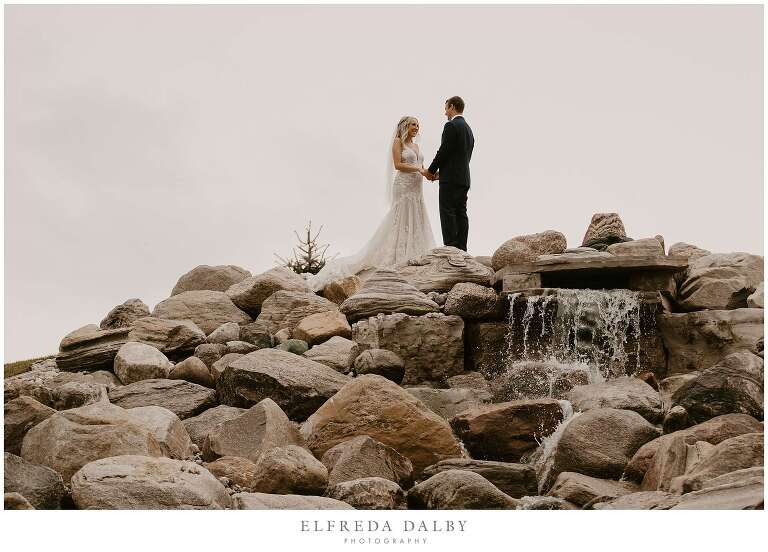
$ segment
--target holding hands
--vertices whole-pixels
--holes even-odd
[[[422,167],[419,171],[424,177],[431,181],[439,180],[439,170],[438,172],[434,174],[430,172],[422,166]]]

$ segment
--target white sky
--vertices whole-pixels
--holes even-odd
[[[389,138],[401,114],[420,118],[427,164],[439,145],[445,98],[458,93],[467,101],[466,117],[476,137],[469,202],[469,253],[488,256],[509,237],[555,228],[565,233],[570,246],[578,246],[593,212],[618,211],[631,238],[663,234],[668,245],[683,240],[717,252],[740,251],[763,254],[762,6],[6,6],[5,11],[5,361],[53,353],[64,334],[86,323],[98,323],[114,305],[136,296],[152,307],[168,295],[179,276],[199,264],[237,264],[257,273],[274,266],[274,252],[287,256],[306,220],[325,225],[322,235],[331,253],[354,254],[370,236],[384,212],[384,171]],[[436,186],[424,184],[435,238],[440,241]]]

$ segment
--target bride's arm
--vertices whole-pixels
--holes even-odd
[[[412,173],[415,172],[420,172],[421,167],[416,166],[401,162],[402,144],[399,139],[395,139],[393,143],[392,151],[394,168],[402,172]]]

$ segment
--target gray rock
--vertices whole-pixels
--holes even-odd
[[[411,509],[445,510],[450,509],[516,509],[518,501],[505,494],[482,476],[474,472],[459,470],[448,470],[439,473],[416,485],[407,493],[408,504]]]
[[[25,395],[4,403],[4,450],[16,455],[20,454],[21,444],[26,433],[33,427],[54,414],[56,410],[42,404],[33,398]]]
[[[5,452],[4,459],[4,493],[17,493],[21,495],[36,509],[59,509],[66,492],[62,478],[57,472],[50,468],[33,464],[16,455]]]
[[[402,382],[405,372],[405,365],[403,359],[393,352],[383,349],[369,349],[363,351],[354,359],[353,366],[353,370],[357,375],[372,374],[379,375],[388,379],[398,384]]]
[[[131,327],[136,320],[150,315],[148,306],[144,302],[137,298],[133,298],[128,300],[122,304],[115,307],[111,310],[101,322],[99,326],[101,330]]]
[[[288,291],[304,293],[310,293],[311,289],[303,278],[289,269],[282,267],[277,267],[258,275],[247,278],[238,283],[231,286],[226,291],[232,302],[244,311],[255,317],[259,315],[264,301],[278,291]]]
[[[152,346],[171,358],[175,359],[189,356],[200,345],[205,341],[206,337],[204,332],[191,320],[169,320],[148,316],[135,321],[127,340],[139,342]]]
[[[240,327],[240,339],[254,345],[259,349],[264,348],[270,348],[275,344],[272,336],[268,329],[268,325],[262,322],[256,321]]]
[[[93,461],[82,467],[72,478],[72,494],[75,505],[80,509],[139,510],[173,509],[226,509],[231,507],[231,499],[225,488],[209,471],[193,462],[179,460],[132,455],[122,455]]]
[[[220,265],[216,266],[200,265],[180,277],[173,289],[171,293],[172,296],[188,291],[204,290],[221,291],[221,292],[251,276],[250,272],[240,267],[233,265]]]
[[[328,483],[328,472],[325,466],[304,448],[294,445],[273,448],[263,451],[256,463],[256,473],[253,479],[252,489],[256,492],[277,494],[323,495]]]
[[[195,356],[192,356],[177,364],[172,368],[167,379],[183,380],[214,389],[215,385],[210,370],[203,361]]]
[[[234,322],[228,322],[221,325],[209,334],[206,341],[209,343],[225,344],[230,341],[239,341],[240,337],[240,326]]]
[[[280,290],[272,294],[262,303],[260,313],[257,320],[266,326],[269,332],[274,335],[281,329],[287,329],[292,332],[302,319],[313,314],[330,311],[337,311],[339,307],[334,303],[311,292],[289,291]]]
[[[576,411],[586,411],[598,408],[611,408],[635,411],[653,424],[662,420],[662,406],[659,392],[643,381],[637,378],[622,377],[595,384],[576,386],[566,395]]]
[[[227,353],[236,353],[245,355],[254,351],[258,350],[258,347],[250,343],[243,341],[230,341],[226,343],[227,347]]]
[[[233,509],[240,510],[355,510],[352,506],[344,502],[326,497],[293,495],[282,495],[262,493],[238,493],[233,496]]]
[[[251,317],[236,307],[224,292],[216,291],[200,290],[196,291],[186,291],[162,301],[156,305],[152,312],[152,317],[176,320],[192,320],[204,333],[209,334],[223,324],[229,322],[243,324],[251,322]]]
[[[464,251],[454,247],[447,246],[435,248],[419,258],[411,261],[404,265],[396,265],[397,270],[414,286],[419,290],[425,293],[433,291],[441,293],[447,293],[458,283],[473,283],[484,286],[488,286],[493,275],[493,270],[479,262],[473,257]]]
[[[115,356],[122,345],[128,341],[128,334],[131,328],[122,328],[102,330],[93,323],[73,331],[62,339],[56,359],[58,369],[66,371],[78,371],[111,370]]]
[[[196,416],[188,418],[182,421],[193,443],[201,450],[203,450],[205,441],[209,433],[215,429],[224,422],[240,417],[247,410],[225,405],[221,405],[209,409]]]
[[[288,339],[275,347],[275,349],[291,353],[297,355],[302,355],[309,350],[309,345],[305,341],[298,339]]]
[[[479,474],[492,483],[500,490],[511,497],[516,498],[537,494],[538,488],[535,469],[530,465],[513,463],[457,458],[441,461],[424,469],[423,477],[428,478],[440,472],[454,469],[474,472]]]
[[[303,353],[304,356],[312,361],[321,363],[341,373],[347,373],[350,369],[352,365],[357,346],[355,342],[339,336],[335,336],[325,342],[315,346]]]
[[[194,356],[200,359],[209,368],[225,354],[227,349],[225,344],[209,344],[202,344],[196,347],[194,352]]]
[[[348,503],[356,509],[365,510],[407,510],[407,504],[405,494],[397,484],[390,480],[378,477],[370,477],[339,483],[329,487],[326,493],[328,497]]]
[[[357,322],[353,326],[353,340],[364,349],[385,349],[393,352],[403,359],[405,366],[405,374],[402,385],[414,385],[426,382],[444,382],[447,378],[464,372],[464,322],[459,316],[448,316],[438,313],[429,314],[422,316],[410,316],[406,314],[398,313],[389,315],[381,315]]]
[[[491,394],[491,389],[487,380],[481,373],[470,371],[448,378],[447,383],[450,388],[459,389],[470,389],[478,392],[478,396],[485,402],[490,402]]]
[[[173,365],[164,354],[154,347],[139,342],[129,342],[121,347],[114,360],[114,372],[123,384],[130,384],[138,381],[150,379],[167,378]]]
[[[217,381],[217,388],[221,402],[233,406],[248,407],[267,397],[271,398],[285,411],[289,418],[299,421],[304,420],[321,405],[339,391],[349,378],[322,364],[314,362],[301,356],[274,349],[261,349],[238,359],[228,365]]]
[[[150,379],[141,381],[112,390],[109,395],[109,400],[114,404],[127,409],[144,406],[161,406],[171,411],[181,419],[192,417],[217,404],[215,391],[197,384],[181,380],[157,379]]]
[[[321,460],[329,472],[328,481],[329,485],[335,485],[343,482],[367,478],[383,478],[396,483],[398,487],[407,488],[411,486],[413,469],[411,462],[393,448],[383,444],[366,435],[362,435],[340,443],[329,449],[323,454]]]
[[[447,420],[467,410],[476,408],[488,402],[487,397],[481,392],[470,389],[435,389],[424,387],[415,387],[405,389],[422,402],[431,410]]]
[[[498,293],[492,288],[471,283],[457,283],[447,295],[443,311],[446,315],[459,315],[466,320],[496,320],[503,319],[508,311],[508,301],[499,297]]]

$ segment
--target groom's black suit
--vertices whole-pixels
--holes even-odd
[[[439,206],[444,246],[452,246],[467,251],[468,221],[466,209],[467,193],[470,187],[470,174],[469,165],[474,145],[474,139],[472,131],[462,115],[457,115],[444,125],[440,148],[428,170],[434,175],[439,169]]]

